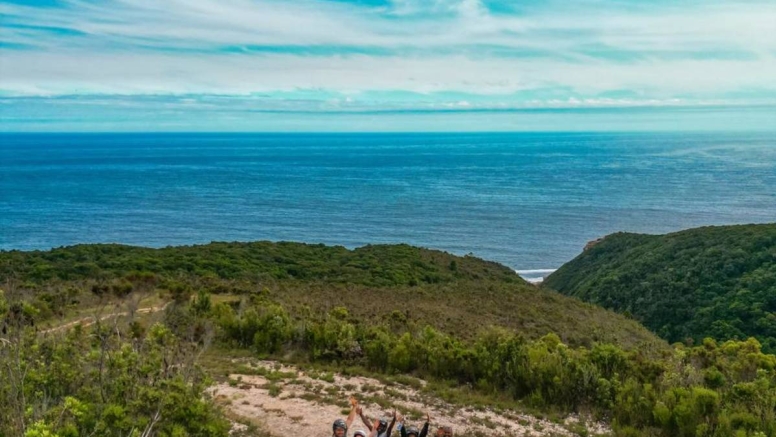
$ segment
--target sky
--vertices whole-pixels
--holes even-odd
[[[379,131],[776,130],[776,1],[766,0],[227,0],[0,0],[0,131]]]

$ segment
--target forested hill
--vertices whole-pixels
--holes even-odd
[[[121,278],[139,272],[165,276],[178,275],[235,280],[260,281],[274,281],[297,280],[369,286],[413,286],[426,283],[447,283],[462,279],[483,279],[507,282],[524,282],[512,270],[499,264],[472,257],[456,257],[443,252],[402,245],[369,245],[353,250],[340,246],[286,242],[262,242],[244,243],[212,243],[204,245],[165,247],[158,249],[112,244],[88,244],[57,248],[49,251],[16,251],[0,252],[0,278],[12,277],[40,283],[54,279],[68,280]]]
[[[571,345],[589,345],[601,341],[615,343],[629,349],[647,343],[661,349],[665,344],[641,325],[613,312],[529,285],[508,267],[471,256],[459,257],[443,252],[402,245],[373,245],[351,250],[341,247],[295,243],[254,242],[250,243],[223,243],[155,249],[120,245],[81,245],[44,251],[18,251],[0,252],[0,287],[33,290],[40,317],[59,318],[72,307],[89,305],[88,301],[113,295],[120,297],[135,291],[167,290],[172,294],[189,294],[202,290],[214,295],[248,296],[258,293],[267,293],[288,308],[293,317],[306,317],[309,312],[324,313],[337,306],[346,307],[354,317],[376,324],[395,319],[419,326],[428,325],[467,339],[491,325],[517,330],[529,338],[538,338],[552,332]]]
[[[672,342],[710,337],[720,340],[756,337],[762,342],[765,350],[776,351],[776,224],[763,224],[698,228],[665,235],[647,235],[619,233],[608,236],[592,246],[546,279],[544,286],[620,312],[628,313],[664,338]]]

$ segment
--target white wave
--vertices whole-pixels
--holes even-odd
[[[517,274],[527,281],[533,283],[539,283],[543,281],[549,275],[558,269],[529,269],[527,270],[514,270]]]
[[[555,272],[558,269],[533,269],[531,270],[516,270],[515,272],[520,275],[524,275],[522,274],[528,275],[543,274],[547,274]]]

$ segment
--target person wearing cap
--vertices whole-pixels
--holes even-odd
[[[347,433],[348,429],[352,424],[355,418],[356,411],[358,407],[358,401],[352,396],[348,399],[351,406],[351,410],[346,420],[340,419],[335,420],[332,426],[332,437],[347,437]]]
[[[397,414],[395,410],[393,411],[391,423],[389,424],[386,418],[380,418],[373,422],[379,425],[373,428],[373,424],[371,424],[368,418],[364,415],[363,408],[359,406],[357,409],[357,414],[361,417],[362,421],[367,428],[371,431],[377,430],[376,437],[390,437],[391,434],[397,419]]]
[[[430,422],[430,415],[427,411],[426,416],[426,421],[422,429],[420,432],[416,426],[406,426],[408,427],[403,426],[403,417],[401,421],[402,423],[401,430],[401,437],[426,437],[427,435]]]

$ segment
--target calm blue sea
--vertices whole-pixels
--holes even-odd
[[[41,249],[87,242],[116,242],[154,247],[228,240],[287,240],[356,246],[372,243],[408,243],[497,260],[533,278],[544,273],[524,271],[553,269],[577,255],[587,241],[617,231],[660,233],[704,225],[776,221],[776,136],[772,134],[546,134],[4,134],[0,135],[0,249]]]

